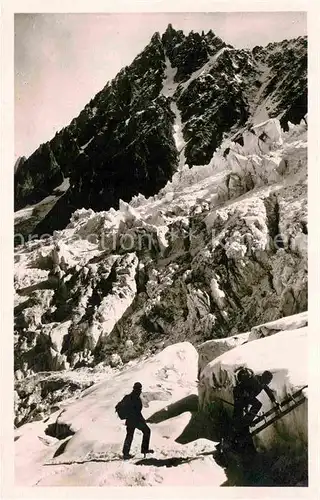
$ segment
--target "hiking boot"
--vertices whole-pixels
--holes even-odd
[[[154,450],[150,449],[142,452],[144,454],[144,458],[146,458],[146,455],[149,454],[153,454],[154,452]]]
[[[123,460],[128,460],[134,457],[134,455],[128,454],[123,454]]]

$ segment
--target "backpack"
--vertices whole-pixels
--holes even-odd
[[[115,410],[121,420],[124,420],[128,418],[129,417],[130,407],[130,399],[129,395],[127,395],[115,406]]]

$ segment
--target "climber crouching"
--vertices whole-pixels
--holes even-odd
[[[255,449],[250,429],[262,406],[262,404],[256,397],[264,390],[277,410],[281,408],[269,386],[273,377],[270,371],[265,371],[260,375],[255,375],[252,370],[245,368],[239,368],[236,374],[236,384],[233,390],[234,403],[234,407],[231,424],[228,435],[220,446],[234,449],[243,454],[244,453],[248,455],[255,454]]]
[[[256,398],[264,389],[277,411],[281,408],[269,386],[273,377],[270,371],[266,371],[259,375],[255,375],[252,370],[242,367],[236,371],[236,383],[233,390],[234,402],[233,414],[231,420],[222,433],[221,441],[216,448],[215,459],[223,466],[231,468],[233,463],[238,470],[241,470],[243,474],[252,469],[254,464],[260,463],[259,462],[250,429],[263,404]]]
[[[275,397],[273,392],[270,388],[269,385],[273,377],[270,371],[265,371],[260,375],[255,375],[252,370],[245,368],[240,368],[236,376],[236,384],[233,390],[234,402],[233,421],[236,428],[251,426],[255,418],[263,405],[257,398],[263,389],[267,394],[273,404],[279,409],[280,406]]]

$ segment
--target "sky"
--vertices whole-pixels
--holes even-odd
[[[158,30],[162,35],[170,22],[175,29],[181,29],[186,33],[211,29],[226,42],[238,48],[250,48],[307,34],[307,23],[306,12],[245,12],[173,13],[168,13],[38,14],[15,14],[14,28],[15,32],[14,58],[15,70],[15,157],[28,156],[38,148],[40,144],[49,140],[60,130],[70,122],[108,81],[115,77],[121,68],[130,64],[149,42],[153,34]]]

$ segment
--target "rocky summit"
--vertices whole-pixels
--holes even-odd
[[[51,201],[50,210],[38,211],[31,227],[17,224],[16,233],[30,234],[30,228],[34,234],[52,233],[56,229],[63,229],[69,221],[72,213],[79,208],[89,208],[99,211],[118,207],[119,199],[129,202],[133,196],[140,193],[146,196],[154,195],[164,186],[181,164],[200,165],[208,163],[224,136],[232,137],[242,128],[275,117],[279,119],[282,126],[287,130],[288,122],[299,123],[307,111],[307,37],[270,44],[266,47],[256,47],[252,50],[237,49],[225,43],[211,31],[201,34],[192,32],[187,35],[169,26],[164,34],[155,33],[147,47],[88,103],[80,114],[50,141],[41,145],[29,158],[20,160],[15,176],[15,210],[38,203],[53,192],[66,177],[71,185],[64,195]]]
[[[16,229],[14,322],[16,475],[19,485],[119,485],[138,486],[198,484],[213,485],[307,486],[307,308],[307,128],[307,41],[305,37],[241,51],[226,44],[212,32],[183,34],[169,26],[161,37],[157,32],[142,52],[97,94],[73,122],[31,155],[18,161],[15,170]],[[273,376],[270,386],[279,402],[285,402],[280,414],[265,427],[251,431],[257,456],[253,462],[240,465],[231,452],[222,460],[218,450],[225,437],[222,430],[230,419],[236,368],[247,366],[258,374],[268,369]],[[156,456],[125,463],[119,459],[124,429],[113,408],[136,380],[142,381],[144,413],[149,419]],[[269,399],[261,396],[262,412],[271,411]],[[136,440],[132,448],[139,453]]]

